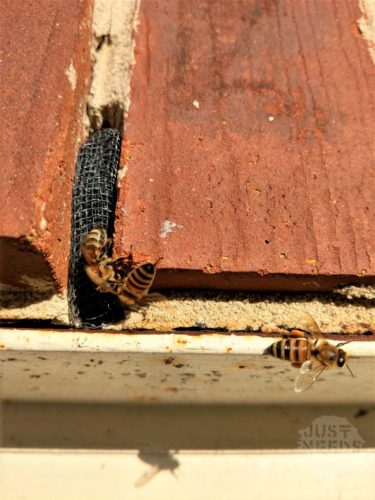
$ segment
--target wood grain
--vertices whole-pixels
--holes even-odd
[[[255,1],[149,0],[141,4],[140,21],[136,36],[136,55],[132,81],[131,105],[127,120],[122,162],[127,171],[122,181],[117,213],[116,252],[121,255],[132,246],[138,259],[163,257],[158,278],[159,286],[177,286],[250,289],[322,289],[349,282],[373,282],[375,278],[374,68],[367,45],[356,25],[361,15],[357,1]]]
[[[0,246],[3,251],[4,265],[0,266],[0,283],[32,288],[31,283],[41,279],[41,285],[57,285],[66,288],[70,242],[70,222],[72,182],[79,139],[83,134],[82,118],[91,69],[90,51],[91,33],[91,0],[69,0],[62,2],[43,0],[36,2],[18,0],[2,2],[0,14],[0,149],[1,165],[0,188],[2,199],[0,222]],[[13,259],[5,261],[7,254],[13,255]]]

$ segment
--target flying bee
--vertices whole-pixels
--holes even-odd
[[[336,366],[340,368],[346,365],[352,377],[354,376],[347,363],[347,354],[341,347],[351,341],[338,343],[337,345],[330,344],[324,337],[315,321],[307,312],[303,320],[307,326],[306,331],[296,330],[292,330],[287,337],[277,341],[267,348],[264,354],[268,354],[280,359],[291,361],[292,366],[300,369],[295,381],[295,392],[303,392],[310,388],[324,370]]]
[[[116,286],[119,280],[119,279],[116,275],[116,268],[114,265],[115,261],[112,258],[108,257],[108,251],[113,241],[107,237],[106,229],[98,227],[92,230],[83,237],[81,245],[81,252],[86,262],[85,271],[87,275],[94,284],[97,285],[97,291],[105,293],[108,292],[116,294]]]
[[[140,304],[164,299],[162,295],[158,293],[148,293],[151,286],[155,278],[156,272],[156,265],[162,259],[160,258],[155,263],[145,262],[135,266],[125,277],[122,283],[122,288],[118,296],[118,297],[122,304],[133,310],[138,310]],[[132,255],[130,254],[131,263],[132,261]]]

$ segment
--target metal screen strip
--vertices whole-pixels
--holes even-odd
[[[124,312],[116,297],[108,293],[97,292],[95,286],[89,279],[84,270],[84,260],[82,256],[80,247],[83,235],[97,227],[105,228],[109,237],[113,235],[117,175],[120,157],[121,137],[118,131],[110,128],[96,131],[80,149],[77,161],[73,192],[72,211],[71,244],[68,295],[70,320],[71,324],[77,327],[97,328],[106,323],[119,321],[124,316]]]

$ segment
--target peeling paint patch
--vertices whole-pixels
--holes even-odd
[[[168,233],[172,232],[174,228],[181,228],[184,226],[175,223],[175,222],[167,220],[166,220],[162,222],[160,232],[159,234],[160,238],[165,238]]]
[[[45,231],[47,227],[47,222],[43,215],[40,221],[40,229],[43,231]]]
[[[72,90],[75,90],[76,89],[77,79],[77,73],[73,65],[73,64],[72,60],[71,62],[68,69],[65,72],[68,78],[70,84],[72,88]]]
[[[119,169],[117,177],[117,184],[119,188],[121,186],[121,182],[126,175],[129,167],[125,166],[124,167]]]
[[[375,3],[371,0],[359,0],[359,8],[363,15],[357,22],[358,27],[363,36],[368,43],[370,56],[375,65]]]
[[[40,206],[40,215],[39,226],[41,230],[42,231],[44,232],[47,228],[47,221],[45,217],[46,202],[42,202]]]

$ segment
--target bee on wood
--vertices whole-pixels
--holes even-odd
[[[352,377],[354,376],[347,363],[347,354],[341,347],[351,341],[338,343],[336,346],[330,343],[325,339],[316,322],[307,312],[304,317],[304,321],[307,327],[306,331],[296,330],[292,330],[287,337],[277,341],[272,344],[265,350],[264,354],[271,355],[279,359],[291,361],[292,366],[300,369],[295,381],[295,392],[299,393],[305,391],[312,386],[324,370],[336,366],[340,368],[346,365]]]
[[[104,293],[116,293],[115,289],[118,281],[113,259],[108,256],[108,251],[113,241],[107,237],[106,229],[102,228],[95,228],[83,237],[81,245],[81,252],[86,262],[85,271],[90,279],[97,287],[97,291]]]

